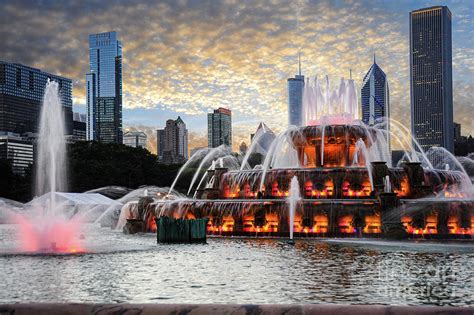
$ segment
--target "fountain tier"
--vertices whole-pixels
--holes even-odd
[[[178,198],[174,200],[157,199],[141,212],[154,217],[168,216],[178,218],[209,218],[208,233],[223,235],[289,235],[290,231],[294,231],[295,236],[339,236],[384,235],[401,237],[421,235],[435,237],[467,237],[474,231],[474,203],[472,197],[472,185],[461,171],[433,168],[423,154],[406,153],[404,162],[393,168],[388,158],[387,132],[360,124],[348,125],[324,125],[293,128],[275,138],[266,156],[262,167],[249,170],[230,170],[220,163],[214,163],[207,171],[192,198]],[[292,179],[298,183],[300,201],[290,217],[288,199]]]

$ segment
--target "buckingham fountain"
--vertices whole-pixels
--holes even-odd
[[[291,126],[276,136],[266,125],[261,123],[245,156],[238,156],[225,146],[199,151],[182,167],[170,188],[144,187],[130,192],[117,200],[112,200],[94,191],[79,194],[67,193],[66,143],[64,137],[65,131],[57,83],[49,82],[46,87],[41,115],[36,178],[36,198],[17,211],[2,208],[0,220],[17,224],[21,251],[74,253],[86,251],[80,230],[84,224],[94,222],[130,233],[141,232],[157,232],[157,222],[171,222],[178,219],[182,222],[199,219],[199,239],[204,241],[206,235],[262,237],[313,237],[456,238],[472,238],[474,231],[474,191],[472,182],[460,161],[443,148],[433,148],[425,153],[404,125],[394,120],[384,120],[370,127],[359,120],[357,89],[353,80],[341,80],[336,88],[332,87],[327,77],[323,80],[306,81],[303,95],[303,126]],[[184,172],[197,167],[186,194],[176,192],[174,188]],[[404,153],[400,161],[392,161],[391,147],[400,147]],[[260,162],[251,167],[250,161],[256,155],[262,157]]]
[[[277,136],[262,123],[245,157],[237,158],[224,146],[196,154],[201,162],[189,188],[188,195],[174,194],[173,186],[168,194],[148,197],[144,200],[127,203],[122,210],[119,227],[124,226],[126,218],[143,221],[145,231],[156,231],[155,218],[166,217],[190,219],[208,218],[207,233],[212,235],[233,236],[295,236],[299,237],[354,236],[457,238],[470,238],[474,230],[474,204],[472,183],[462,166],[452,154],[441,148],[434,148],[425,153],[405,126],[394,120],[381,121],[373,127],[360,122],[356,88],[353,80],[341,80],[337,88],[331,88],[328,76],[323,80],[306,81],[303,95],[303,127],[292,126]],[[252,153],[263,153],[263,164],[250,168],[247,162]],[[392,161],[391,146],[403,148],[404,156],[398,161]],[[179,181],[179,176],[192,160],[183,166],[175,181]]]

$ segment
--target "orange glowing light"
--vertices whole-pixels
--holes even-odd
[[[411,224],[412,218],[409,216],[403,216],[401,219],[401,221],[403,225],[407,232],[411,234],[414,233],[414,229]]]
[[[230,216],[224,216],[223,218],[222,231],[226,232],[230,232],[234,230],[234,223],[235,225],[234,219],[233,217],[229,215]]]
[[[376,234],[381,233],[381,220],[380,216],[374,215],[372,216],[366,216],[365,219],[365,226],[363,230],[364,233],[371,234]]]
[[[320,215],[315,215],[313,219],[314,224],[312,229],[314,233],[327,233],[328,229],[328,219],[327,215],[322,215],[324,214]]]
[[[248,215],[243,217],[243,231],[246,232],[255,232],[254,220],[254,216],[248,216]]]
[[[459,226],[459,217],[455,215],[448,217],[447,227],[448,227],[449,234],[464,234],[465,231]]]
[[[437,222],[438,224],[437,216],[435,215],[428,215],[426,218],[426,225],[424,231],[423,229],[423,234],[437,234]]]
[[[347,215],[339,218],[338,224],[339,230],[342,233],[354,233],[354,227],[352,223],[353,221],[353,216],[351,215]]]

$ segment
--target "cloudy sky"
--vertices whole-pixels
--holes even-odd
[[[230,108],[233,112],[234,149],[243,141],[249,142],[249,136],[256,128],[259,121],[265,121],[274,131],[280,131],[287,126],[287,79],[297,72],[297,54],[301,50],[303,74],[312,76],[330,74],[332,78],[348,77],[350,67],[359,87],[376,54],[377,62],[387,74],[390,86],[391,116],[409,125],[408,13],[412,10],[434,5],[448,5],[453,15],[453,65],[455,121],[462,123],[463,134],[474,134],[474,0],[434,1],[238,1],[101,1],[44,1],[0,0],[0,60],[22,63],[71,78],[74,82],[73,93],[74,111],[85,112],[85,74],[88,70],[88,34],[117,30],[123,45],[123,58],[124,127],[132,129],[141,129],[152,135],[154,130],[163,126],[166,119],[181,116],[190,130],[190,147],[207,146],[206,113],[220,106]],[[150,149],[157,150],[151,140]]]

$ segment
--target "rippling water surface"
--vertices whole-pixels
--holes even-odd
[[[15,225],[0,225],[0,280],[3,288],[0,292],[0,303],[13,302],[124,302],[147,303],[359,303],[405,304],[474,305],[474,243],[441,244],[425,242],[387,242],[371,240],[297,240],[293,247],[281,239],[209,239],[207,245],[157,245],[154,235],[124,235],[119,232],[92,226],[85,227],[83,245],[88,249],[88,253],[69,255],[48,255],[16,253]]]

